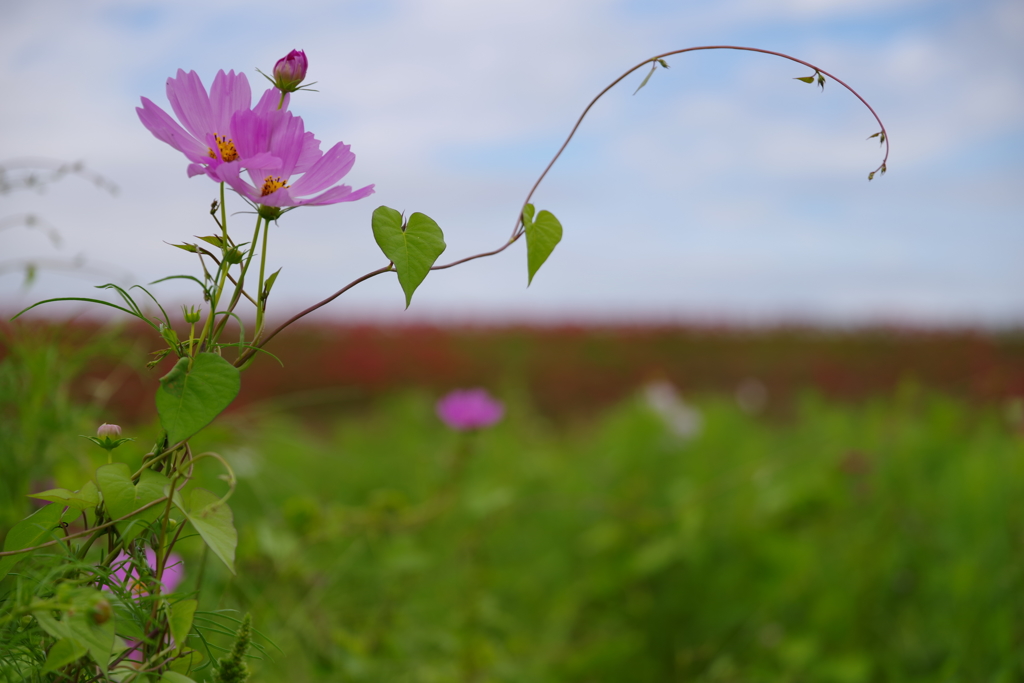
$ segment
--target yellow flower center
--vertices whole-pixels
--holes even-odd
[[[231,162],[237,160],[239,157],[238,153],[232,140],[215,134],[215,140],[219,150],[221,159],[225,162]],[[210,147],[208,153],[211,158],[216,159],[218,154]]]
[[[290,187],[279,177],[268,176],[265,179],[261,192],[261,196],[268,196],[279,189]]]

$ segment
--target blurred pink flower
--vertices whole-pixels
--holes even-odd
[[[436,405],[436,412],[438,416],[447,426],[458,431],[465,431],[492,426],[502,419],[504,412],[504,404],[490,396],[487,390],[480,388],[453,391],[441,398]]]
[[[131,563],[131,558],[122,551],[115,559],[111,566],[113,570],[111,576],[127,590],[135,594],[148,595],[139,579],[135,569]],[[167,558],[161,583],[164,593],[172,593],[184,578],[184,570],[182,558],[175,553],[171,553]],[[145,551],[146,561],[151,571],[156,572],[156,553],[148,547]]]

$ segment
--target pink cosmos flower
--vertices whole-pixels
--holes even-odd
[[[113,569],[111,575],[117,583],[124,586],[126,590],[136,594],[148,595],[138,578],[137,570],[132,566],[130,557],[122,551],[111,565]],[[172,593],[184,578],[184,570],[182,558],[175,553],[171,553],[167,558],[161,583],[165,593]],[[146,563],[152,571],[156,572],[156,553],[148,547],[145,551]]]
[[[491,397],[486,390],[479,388],[452,391],[437,402],[436,407],[436,412],[439,417],[447,426],[458,431],[465,431],[492,426],[502,419],[504,412],[504,407],[501,402]]]
[[[318,140],[310,133],[305,131],[302,119],[285,110],[268,110],[259,106],[251,111],[239,111],[232,117],[231,130],[238,153],[252,159],[263,153],[276,161],[264,165],[248,164],[247,169],[251,184],[242,178],[240,164],[224,164],[218,170],[218,176],[238,193],[255,204],[271,208],[267,215],[275,218],[281,212],[273,210],[299,206],[325,205],[358,200],[374,193],[372,184],[357,190],[347,185],[335,185],[353,166],[355,158],[348,145],[339,142],[325,153],[321,152]]]
[[[167,96],[177,121],[146,97],[141,98],[143,106],[135,108],[141,122],[157,138],[183,153],[191,163],[187,170],[189,177],[205,173],[218,182],[217,168],[230,163],[245,167],[274,166],[280,161],[265,151],[249,156],[240,153],[232,138],[230,126],[233,115],[240,111],[251,111],[251,90],[246,76],[240,73],[219,71],[208,94],[199,76],[193,71],[186,73],[179,68],[176,77],[168,79],[166,88]],[[278,90],[268,89],[256,107],[263,110],[287,107],[287,94],[282,104]]]

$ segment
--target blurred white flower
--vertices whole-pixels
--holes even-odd
[[[670,382],[665,379],[646,383],[642,392],[647,405],[663,420],[667,428],[676,436],[687,439],[695,437],[700,431],[702,424],[702,416],[698,410],[684,402],[676,387]]]
[[[743,411],[749,414],[756,414],[762,411],[766,407],[768,396],[768,392],[766,387],[761,381],[754,378],[747,378],[738,385],[735,391],[735,400],[739,408]]]

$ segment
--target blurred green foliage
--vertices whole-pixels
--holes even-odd
[[[1024,444],[1019,423],[996,411],[907,387],[893,396],[842,406],[805,395],[785,421],[754,418],[714,395],[698,401],[705,427],[694,440],[680,440],[639,397],[585,422],[556,427],[513,400],[506,421],[490,431],[462,436],[444,430],[425,394],[393,394],[368,411],[321,424],[273,413],[237,415],[195,444],[223,453],[242,480],[231,502],[240,534],[237,577],[209,557],[201,571],[198,550],[187,561],[191,581],[204,574],[205,610],[252,611],[255,627],[281,647],[253,666],[255,680],[324,681],[506,681],[511,682],[816,681],[842,683],[886,681],[1012,681],[1024,677],[1024,514]],[[203,485],[223,491],[212,469]]]
[[[0,536],[30,512],[30,500],[25,497],[28,493],[52,488],[55,478],[77,474],[87,449],[79,434],[93,435],[104,418],[104,407],[125,377],[132,372],[124,362],[126,355],[142,353],[120,339],[120,327],[86,328],[52,325],[0,326],[0,486]],[[105,367],[101,376],[85,376],[97,363]]]

